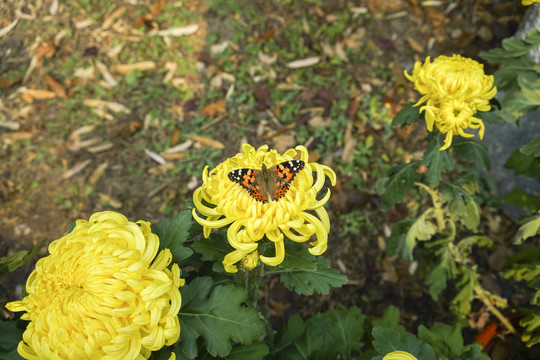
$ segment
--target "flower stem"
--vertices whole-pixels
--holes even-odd
[[[474,290],[476,297],[484,303],[490,312],[498,318],[504,326],[508,329],[510,333],[515,334],[516,331],[508,319],[493,305],[489,299],[485,294],[485,290],[478,284],[474,286]]]

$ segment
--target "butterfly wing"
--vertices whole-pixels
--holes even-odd
[[[231,181],[236,183],[246,190],[247,190],[251,197],[258,201],[265,203],[269,201],[268,200],[262,191],[260,186],[257,181],[259,170],[243,168],[231,171],[228,176]]]
[[[276,189],[272,199],[276,201],[285,196],[289,189],[292,182],[296,176],[305,166],[305,162],[301,160],[288,160],[290,161],[283,162],[275,166],[274,169],[276,171],[277,177]]]

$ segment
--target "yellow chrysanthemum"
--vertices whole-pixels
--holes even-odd
[[[108,211],[93,214],[88,221],[78,219],[72,232],[52,242],[49,247],[50,255],[38,261],[35,269],[27,280],[26,289],[29,295],[22,300],[9,303],[5,306],[12,311],[26,311],[21,318],[30,321],[18,347],[19,354],[26,359],[101,359],[105,360],[130,359],[148,359],[152,351],[158,350],[165,345],[172,345],[178,340],[180,332],[178,314],[181,304],[179,288],[184,282],[180,277],[180,268],[174,263],[171,270],[167,269],[172,260],[170,249],[164,249],[156,256],[159,246],[159,240],[146,221],[129,222],[122,214]]]
[[[250,145],[244,143],[242,152],[228,159],[209,172],[207,166],[202,173],[203,185],[194,191],[193,200],[196,208],[204,218],[199,216],[194,208],[193,217],[203,226],[205,238],[209,236],[212,228],[218,228],[230,225],[227,234],[228,241],[235,250],[225,256],[223,263],[226,272],[236,272],[237,268],[234,264],[243,259],[258,248],[257,242],[265,236],[275,244],[275,257],[259,256],[260,260],[267,265],[276,266],[282,262],[285,254],[284,245],[284,236],[295,242],[305,242],[315,235],[317,239],[310,243],[313,247],[308,250],[315,255],[321,255],[327,248],[327,240],[330,224],[327,213],[323,206],[330,198],[330,189],[322,199],[317,200],[317,194],[322,188],[327,175],[334,185],[337,177],[329,167],[315,163],[308,163],[308,153],[306,148],[301,146],[288,150],[282,156],[275,150],[268,151],[268,145],[262,146],[256,150]],[[244,168],[261,169],[263,163],[269,169],[278,164],[293,159],[297,153],[296,149],[300,154],[300,158],[305,164],[304,169],[299,172],[286,194],[280,200],[264,203],[256,200],[243,188],[229,179],[228,175],[231,171]],[[203,201],[215,205],[215,207],[204,206]],[[313,173],[317,174],[314,182]]]
[[[522,0],[522,5],[527,6],[528,6],[534,3],[540,4],[540,0]]]
[[[407,352],[403,351],[395,351],[385,355],[382,360],[418,360],[414,356]]]
[[[480,128],[479,137],[483,138],[484,126],[481,120],[472,116],[478,111],[489,111],[492,107],[488,104],[498,90],[493,86],[494,76],[484,74],[483,65],[471,59],[462,57],[458,54],[451,57],[443,56],[437,57],[432,63],[429,56],[424,63],[416,62],[411,75],[405,72],[405,76],[415,84],[415,89],[424,96],[413,106],[418,106],[427,101],[426,105],[421,107],[420,112],[425,111],[427,129],[432,132],[434,123],[441,133],[446,134],[445,145],[439,150],[445,150],[451,145],[453,135],[460,135],[466,137],[473,136],[463,131],[468,128]]]

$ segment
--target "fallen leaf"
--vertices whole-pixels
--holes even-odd
[[[78,174],[84,170],[92,161],[90,158],[86,160],[78,163],[73,167],[65,172],[61,177],[63,179],[68,179]]]
[[[226,112],[226,108],[225,107],[226,101],[225,99],[221,99],[221,100],[206,106],[201,111],[202,114],[207,116],[214,117],[220,114],[220,113],[224,113]]]
[[[106,141],[101,144],[91,147],[88,148],[87,151],[94,154],[97,153],[105,151],[111,149],[113,146],[114,145],[110,142]]]
[[[189,135],[188,138],[205,146],[208,146],[220,150],[225,148],[224,144],[216,140],[211,139],[204,137],[196,135]]]
[[[50,88],[59,96],[65,98],[67,97],[66,89],[58,82],[55,79],[48,75],[46,75],[45,79]]]
[[[92,184],[97,182],[103,176],[105,171],[108,167],[108,162],[104,162],[97,167],[91,175],[88,180],[88,182]]]
[[[21,78],[17,77],[11,78],[6,78],[2,77],[1,79],[0,77],[0,89],[2,89],[6,90],[10,88],[17,83],[21,81]]]
[[[316,64],[320,61],[320,57],[310,57],[306,58],[290,62],[286,65],[288,68],[292,68],[293,69],[307,67],[312,66]]]
[[[158,1],[154,4],[149,5],[148,7],[151,13],[155,15],[159,14],[162,10],[164,6],[164,1],[162,0],[156,0]]]
[[[101,27],[104,30],[110,27],[114,21],[116,19],[122,15],[126,11],[126,7],[122,6],[120,7],[111,13],[111,15],[106,18],[105,19]]]
[[[187,154],[185,153],[166,153],[168,154],[163,154],[162,157],[166,160],[174,160],[183,159],[187,157]]]
[[[46,99],[50,99],[56,97],[56,93],[48,90],[36,89],[23,89],[25,90],[21,90],[21,93],[31,97],[33,99],[39,100]]]
[[[152,61],[142,61],[144,62],[140,62],[129,64],[121,64],[113,65],[110,69],[114,71],[124,75],[134,70],[145,71],[155,70],[156,68],[156,63]]]
[[[422,53],[424,50],[423,46],[419,44],[416,40],[410,37],[407,37],[406,40],[411,48],[416,52],[418,53]]]
[[[18,19],[17,19],[12,22],[12,23],[1,29],[0,30],[0,37],[2,37],[6,35],[17,25],[18,21]]]
[[[146,149],[144,149],[144,153],[149,157],[161,165],[165,164],[166,162],[166,160],[160,155],[150,150]]]
[[[16,141],[27,140],[31,139],[34,135],[30,132],[22,131],[18,132],[4,133],[1,137],[2,140],[8,143],[12,143]]]
[[[150,34],[153,34],[151,35],[168,36],[177,36],[190,35],[196,33],[199,29],[199,25],[195,24],[188,25],[188,26],[172,28],[158,31]]]
[[[264,42],[271,38],[275,33],[275,30],[272,28],[270,28],[267,32],[256,39],[253,41],[256,43]]]

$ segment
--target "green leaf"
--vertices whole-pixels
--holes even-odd
[[[226,358],[228,360],[262,360],[265,356],[269,354],[269,350],[268,346],[264,343],[258,342],[254,342],[247,345],[244,344],[235,346],[230,353]]]
[[[426,218],[433,212],[433,208],[429,208],[413,222],[406,235],[399,244],[397,249],[400,256],[405,260],[409,262],[413,260],[412,252],[416,246],[417,240],[424,241],[431,239],[435,233],[438,228]]]
[[[388,176],[378,181],[375,188],[377,192],[383,196],[383,210],[387,210],[403,200],[408,189],[412,188],[415,182],[419,180],[420,176],[416,171],[419,162],[414,161],[409,163],[403,163],[399,164],[388,171]]]
[[[191,212],[190,210],[185,210],[174,216],[171,220],[163,219],[153,231],[160,238],[160,249],[169,248],[175,261],[178,262],[191,256],[193,252],[190,248],[184,245],[185,241],[189,238],[189,232],[193,222]]]
[[[475,270],[470,269],[465,267],[461,267],[462,277],[456,285],[460,289],[458,293],[454,298],[452,302],[452,309],[455,314],[463,316],[469,314],[471,310],[471,303],[474,298],[474,287],[478,282],[478,276]]]
[[[517,80],[522,92],[523,96],[532,104],[540,105],[540,79],[536,73],[531,72],[526,74],[522,73],[517,76]]]
[[[421,324],[418,330],[418,338],[432,347],[435,351],[439,358],[443,358],[457,360],[482,360],[490,357],[481,353],[482,348],[480,344],[475,344],[464,346],[461,331],[459,324],[449,325],[441,323],[435,323],[429,330]]]
[[[498,63],[505,62],[511,59],[520,57],[528,54],[530,50],[534,49],[540,45],[540,36],[537,30],[533,30],[526,35],[525,41],[514,37],[507,38],[502,41],[502,48],[493,49],[487,52],[480,52],[480,57],[492,63]]]
[[[18,353],[17,349],[15,349],[8,352],[4,352],[6,353],[0,351],[0,360],[24,360],[24,358]]]
[[[316,256],[310,254],[307,247],[301,244],[290,241],[285,241],[285,256],[284,260],[279,266],[285,269],[296,269],[307,270],[312,271],[317,269]]]
[[[499,99],[502,107],[502,110],[500,116],[504,118],[506,122],[517,121],[526,114],[533,111],[537,108],[537,104],[530,101],[526,98],[523,95],[520,90],[514,90],[516,91],[507,92],[503,97]]]
[[[501,198],[502,202],[513,205],[522,209],[527,210],[530,212],[535,212],[540,210],[540,197],[533,194],[528,193],[520,189],[514,189],[505,195]]]
[[[529,348],[540,343],[540,310],[536,309],[524,309],[520,311],[527,315],[520,321],[520,325],[524,330],[521,339]]]
[[[471,254],[473,246],[492,248],[493,243],[492,239],[486,236],[478,235],[474,235],[461,239],[457,245],[457,250],[458,248],[460,255],[467,256]]]
[[[430,273],[426,278],[425,282],[429,287],[430,294],[435,301],[437,300],[440,293],[442,291],[446,288],[448,278],[449,279],[454,279],[457,275],[457,271],[456,264],[452,255],[447,246],[445,246],[439,250],[440,256],[437,262],[437,265]]]
[[[325,295],[329,293],[330,287],[340,287],[346,284],[348,280],[346,276],[342,274],[336,269],[330,268],[330,262],[331,261],[319,255],[316,260],[316,270],[302,269],[289,269],[279,270],[281,282],[290,290],[292,290],[301,295],[310,295],[314,292]]]
[[[485,146],[473,140],[458,139],[452,146],[455,155],[461,159],[468,162],[474,163],[480,169],[489,171],[491,165],[487,149]]]
[[[455,163],[454,159],[449,154],[449,152],[439,150],[442,145],[439,137],[437,137],[429,142],[423,155],[422,164],[428,167],[426,175],[428,183],[433,186],[437,186],[441,179],[441,174],[447,170],[453,170]]]
[[[364,334],[364,330],[363,326],[365,318],[360,309],[356,307],[352,307],[348,309],[331,310],[320,316],[323,316],[330,318],[332,326],[328,330],[327,328],[328,333],[333,339],[332,346],[339,349],[340,353],[347,355],[354,351],[359,351],[363,346],[362,338]],[[308,324],[312,321],[318,322],[317,318],[308,320]]]
[[[258,339],[264,334],[264,325],[255,309],[244,306],[247,296],[246,291],[233,285],[219,285],[214,287],[213,279],[207,277],[198,277],[182,288],[183,303],[179,315],[182,330],[180,337],[181,349],[184,355],[190,359],[196,358],[198,353],[197,346],[197,340],[200,336],[204,339],[205,347],[210,355],[223,357],[230,354],[234,342],[240,342],[244,344],[249,344]]]
[[[407,219],[396,223],[392,229],[392,233],[387,239],[388,246],[387,250],[387,254],[391,256],[392,255],[401,254],[403,247],[402,243],[406,243],[406,238],[408,231],[414,222],[414,219]]]
[[[535,157],[531,155],[526,155],[518,149],[511,154],[505,165],[505,166],[509,168],[513,168],[515,175],[524,175],[536,179],[540,181],[540,157]]]
[[[19,251],[12,255],[8,257],[0,257],[0,276],[13,271],[18,268],[24,265],[34,258],[40,249],[42,248],[46,241],[46,239],[44,239],[27,250],[23,250]]]
[[[325,313],[313,316],[304,323],[298,315],[292,316],[281,332],[280,338],[272,351],[272,359],[283,359],[294,360],[299,359],[321,360],[341,358],[350,358],[351,352],[359,352],[362,347],[363,328],[365,317],[356,306],[349,309],[330,310]]]
[[[380,356],[375,357],[371,360],[381,360],[385,354],[395,351],[405,351],[416,357],[417,359],[428,360],[436,360],[437,358],[434,351],[430,345],[423,343],[410,333],[399,332],[393,329],[376,327],[372,331],[373,340],[372,345]]]
[[[409,103],[407,104],[402,104],[402,108],[396,115],[392,122],[391,126],[393,127],[397,125],[406,126],[404,125],[409,125],[417,121],[420,117],[419,106],[413,106],[414,103]]]
[[[540,213],[535,215],[527,218],[517,231],[516,235],[513,240],[513,243],[519,245],[523,243],[523,241],[527,239],[540,233]]]
[[[443,190],[443,197],[442,195],[443,202],[447,204],[448,210],[453,221],[457,222],[457,221],[461,222],[464,226],[471,230],[476,230],[480,222],[480,208],[472,196],[463,188],[449,183],[445,183],[445,187]]]
[[[399,324],[400,314],[399,308],[398,308],[390,304],[385,310],[381,319],[375,319],[371,322],[373,327],[389,328],[401,333],[401,332],[406,333],[405,328]]]
[[[529,156],[540,157],[540,137],[536,138],[536,139],[529,143],[524,145],[519,149],[521,153],[527,156]]]
[[[16,349],[20,341],[22,341],[22,335],[25,329],[18,329],[17,324],[18,320],[12,320],[10,321],[6,321],[0,322],[0,351],[9,352]]]
[[[222,261],[226,255],[235,249],[227,243],[226,232],[222,232],[220,233],[211,233],[208,239],[201,238],[192,243],[191,247],[198,253],[202,255],[203,259],[207,261]]]

